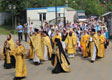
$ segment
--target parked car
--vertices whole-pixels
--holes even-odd
[[[79,17],[78,15],[78,19],[79,23],[80,21],[83,22],[87,20],[87,17],[84,15],[80,15]]]

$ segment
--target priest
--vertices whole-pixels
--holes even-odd
[[[29,54],[29,59],[32,60],[33,60],[34,56],[33,45],[31,39],[34,35],[29,35],[28,38],[29,36],[29,41],[28,42],[30,47]]]
[[[44,55],[42,47],[42,43],[41,32],[40,34],[39,29],[35,29],[34,35],[31,39],[32,43],[32,45],[34,49],[33,52],[34,50],[34,56],[33,60],[34,64],[38,66],[39,64],[40,66],[40,60],[44,60]]]
[[[89,35],[88,35],[86,30],[84,30],[84,32],[81,38],[80,44],[82,48],[83,57],[85,58],[88,57],[88,54],[89,50],[88,52],[89,48],[88,49],[87,45],[89,41]]]
[[[17,40],[16,43],[15,56],[16,54],[16,63],[15,76],[14,80],[20,80],[26,77],[27,75],[27,71],[25,59],[25,50],[24,46],[19,43],[21,42]]]
[[[104,45],[106,40],[105,39],[103,35],[102,36],[101,31],[96,32],[98,33],[99,40],[100,46],[99,45],[101,52],[102,56],[100,57],[104,57],[105,55],[105,49]]]
[[[13,40],[11,35],[9,34],[8,33],[7,39],[4,44],[4,51],[6,58],[6,62],[4,65],[5,68],[7,68],[7,66],[5,64],[11,64],[10,68],[15,68],[15,63],[16,59],[15,61],[16,57],[14,52],[15,48],[15,44]]]
[[[100,51],[100,45],[99,38],[96,32],[95,33],[95,29],[92,29],[91,35],[89,41],[89,46],[91,58],[91,63],[93,63],[96,59],[97,58],[101,58],[102,56],[102,55]]]
[[[73,57],[75,57],[76,53],[76,49],[77,39],[78,41],[77,37],[73,31],[72,27],[71,29],[70,27],[69,33],[65,41],[66,45],[67,43],[66,50],[67,48],[67,53],[68,53],[70,58]]]
[[[44,60],[46,60],[51,59],[52,53],[52,48],[51,41],[46,31],[43,32],[43,37],[44,49]]]

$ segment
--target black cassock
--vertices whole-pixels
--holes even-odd
[[[54,66],[54,70],[53,68],[52,73],[57,73],[66,72],[70,72],[70,68],[69,67],[70,63],[67,58],[64,51],[61,43],[59,39],[56,38],[55,40],[56,44],[55,49],[54,47],[55,51],[54,50],[55,54],[52,55],[52,60],[51,58],[52,61],[52,65]]]

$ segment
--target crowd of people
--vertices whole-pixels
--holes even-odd
[[[16,68],[15,71],[15,80],[19,80],[27,76],[27,70],[25,60],[25,49],[23,45],[21,44],[22,36],[23,31],[24,31],[25,39],[25,41],[29,43],[30,48],[29,53],[29,57],[28,57],[30,61],[33,61],[34,65],[38,66],[44,61],[50,60],[54,68],[52,71],[52,73],[68,72],[70,72],[70,63],[68,59],[69,58],[73,58],[80,54],[82,58],[88,58],[92,64],[93,63],[94,63],[96,59],[101,59],[105,57],[105,50],[109,44],[109,41],[107,25],[103,18],[101,21],[101,19],[89,18],[91,19],[87,19],[87,21],[83,22],[78,22],[78,21],[73,24],[71,22],[67,21],[66,26],[62,26],[64,25],[61,23],[53,25],[49,25],[49,23],[45,22],[45,25],[38,29],[39,28],[34,28],[33,23],[33,21],[29,27],[28,28],[26,24],[24,24],[24,27],[19,23],[16,29],[18,30],[18,39],[16,42],[16,46],[10,34],[7,36],[7,40],[4,43],[4,48],[3,52],[5,56],[4,67],[4,68],[8,69],[12,68]],[[28,36],[28,40],[27,38]]]

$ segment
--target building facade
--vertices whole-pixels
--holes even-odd
[[[41,8],[28,8],[27,11],[27,21],[28,25],[32,24],[30,23],[33,22],[34,27],[39,27],[44,25],[44,22],[47,22],[51,24],[55,24],[56,16],[55,12],[56,14],[56,8],[54,7],[45,7]],[[72,9],[72,8],[64,6],[58,6],[57,9],[57,20],[61,20],[63,22],[64,17],[66,17],[66,22],[68,19],[68,21],[73,23],[74,21],[74,15],[75,17],[77,13],[76,10]]]

